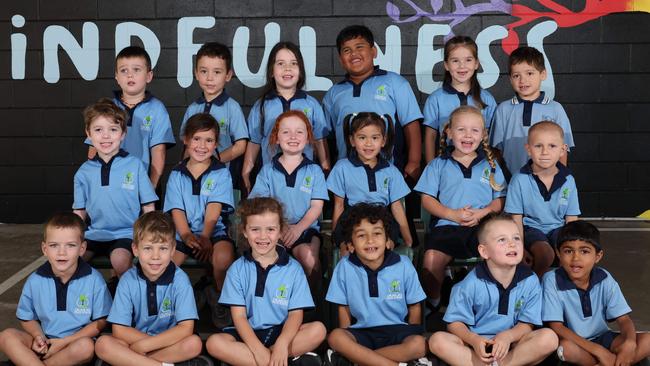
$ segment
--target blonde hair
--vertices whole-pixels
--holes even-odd
[[[136,220],[133,226],[133,243],[137,245],[148,236],[150,236],[152,242],[158,243],[163,242],[172,242],[175,246],[175,228],[172,219],[166,214],[160,211],[154,211],[143,214]]]

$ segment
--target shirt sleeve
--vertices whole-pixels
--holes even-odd
[[[325,121],[329,128],[330,132],[334,131],[336,127],[336,117],[333,110],[332,99],[331,93],[333,92],[331,87],[326,93],[322,101],[323,110]]]
[[[192,106],[194,105],[190,105],[186,110],[183,117],[179,130],[179,139],[183,144],[184,142],[184,133],[186,124],[188,119],[191,117],[192,113]]]
[[[505,204],[504,211],[510,214],[524,215],[523,194],[521,186],[522,175],[516,174],[511,180],[508,190]]]
[[[307,282],[306,277],[302,268],[299,263],[294,263],[294,270],[295,274],[293,282],[293,287],[289,300],[288,309],[289,311],[298,309],[313,308],[314,306],[314,302],[311,296],[311,293]]]
[[[417,100],[409,82],[404,78],[398,75],[395,75],[394,97],[397,114],[401,125],[404,126],[412,122],[423,118]]]
[[[327,179],[327,187],[329,191],[340,197],[346,197],[344,170],[342,163],[345,161],[343,160],[336,163],[332,169]]]
[[[389,202],[392,203],[399,200],[409,194],[410,190],[402,175],[397,168],[391,165],[389,169],[391,170],[390,186],[389,187]]]
[[[502,170],[498,162],[495,160],[494,162],[496,167],[494,180],[495,180],[496,184],[502,187],[503,188],[499,191],[493,189],[493,199],[494,199],[507,196],[508,188],[507,190],[508,185]]]
[[[308,100],[310,105],[311,111],[311,115],[310,120],[313,129],[314,137],[317,140],[325,138],[329,135],[330,130],[329,125],[326,120],[325,115],[321,106],[315,98],[308,96]]]
[[[39,320],[34,306],[32,286],[34,281],[33,277],[36,274],[32,274],[28,279],[23,287],[22,291],[17,308],[16,312],[16,316],[19,320],[24,321]]]
[[[414,191],[420,192],[429,196],[437,198],[439,192],[440,176],[440,167],[441,165],[440,158],[436,158],[427,164],[415,187],[414,186]]]
[[[446,323],[461,322],[468,326],[475,326],[475,318],[472,312],[474,300],[472,290],[460,283],[452,288],[449,304],[443,318]]]
[[[182,178],[181,174],[176,171],[172,171],[169,176],[166,186],[165,198],[163,208],[163,212],[169,212],[174,209],[179,209],[185,211],[185,205],[183,199],[181,188],[181,182]]]
[[[565,141],[569,148],[571,148],[575,146],[573,137],[572,132],[570,121],[563,107],[557,102],[557,122],[564,131]]]
[[[118,284],[114,300],[109,313],[108,322],[125,326],[131,327],[132,325],[134,314],[134,305],[131,298],[130,281],[133,281],[132,276],[134,274],[126,272],[122,277]]]
[[[88,147],[93,146],[92,143],[91,139],[88,137],[84,140],[84,144],[90,146]]]
[[[220,304],[228,306],[246,306],[245,291],[245,286],[239,273],[245,270],[242,258],[240,258],[232,264],[228,270],[219,300]]]
[[[74,184],[73,193],[73,203],[72,208],[76,210],[77,209],[85,209],[87,200],[87,191],[86,186],[87,182],[85,182],[84,176],[80,169],[76,173],[73,180]]]
[[[260,103],[259,99],[253,106],[249,112],[248,121],[248,130],[251,142],[260,145],[262,142],[263,137],[261,129],[260,118]]]
[[[329,286],[326,297],[326,301],[337,304],[342,305],[348,305],[348,301],[347,290],[345,282],[345,262],[349,259],[343,258],[337,265],[334,270],[333,274],[332,279]]]
[[[440,126],[439,115],[439,110],[437,100],[433,92],[427,99],[423,108],[424,116],[423,125],[427,127],[431,128],[435,130],[439,130]]]
[[[504,125],[506,118],[504,115],[505,113],[503,103],[496,108],[489,132],[490,134],[490,145],[502,151],[503,151],[503,144],[505,136]]]
[[[97,271],[93,270],[92,274],[94,278],[93,300],[92,309],[92,313],[91,320],[93,321],[104,318],[108,316],[111,308],[112,300],[110,293],[107,287],[106,283],[101,275]]]
[[[272,168],[270,164],[273,163],[268,163],[263,166],[260,172],[257,177],[254,185],[251,191],[250,196],[251,198],[258,197],[272,197],[272,193],[270,181],[270,175]]]
[[[217,187],[213,190],[208,198],[208,203],[217,202],[227,206],[234,207],[232,179],[229,171],[226,167],[218,170],[216,179]]]
[[[606,292],[607,298],[605,299],[606,305],[605,303],[606,309],[605,314],[608,321],[611,321],[619,317],[627,314],[632,311],[626,301],[618,284],[612,277],[608,272],[608,276],[606,280]]]
[[[240,105],[235,101],[231,98],[229,103],[230,117],[230,123],[229,130],[232,143],[244,139],[249,139],[249,133],[245,117],[242,110]]]
[[[192,286],[187,275],[181,270],[178,268],[174,276],[174,301],[175,307],[174,309],[176,321],[179,322],[186,320],[198,320],[198,314],[197,310]]]
[[[146,170],[143,163],[137,159],[138,167],[138,189],[141,205],[142,205],[158,201],[159,198],[156,194]]]
[[[175,140],[172,129],[171,122],[169,115],[167,111],[160,101],[160,106],[158,111],[156,120],[152,124],[152,133],[149,145],[150,148],[160,144],[165,144],[169,147],[175,145]]]
[[[520,312],[517,321],[540,326],[542,325],[541,315],[542,309],[542,289],[537,276],[536,275],[532,275],[525,280],[524,286],[526,286],[526,296],[521,307]]]
[[[566,215],[571,216],[579,216],[581,213],[579,206],[579,202],[578,193],[574,178],[571,175],[571,182],[573,187],[571,189],[569,193],[567,209]]]
[[[490,130],[491,126],[497,106],[496,101],[490,92],[484,89],[481,92],[482,99],[486,106],[483,110],[482,113],[484,117],[485,121],[485,125],[486,129]]]
[[[311,198],[313,200],[321,200],[328,201],[329,199],[327,185],[324,174],[322,170],[318,165],[314,164],[313,167],[313,184]]]
[[[406,296],[405,296],[407,304],[412,305],[424,300],[426,296],[420,283],[418,275],[413,265],[409,259],[404,256],[400,256],[405,269],[406,292]]]
[[[547,322],[557,321],[558,322],[564,322],[563,308],[556,285],[556,271],[554,270],[546,273],[543,277],[543,296],[542,317],[542,321]]]

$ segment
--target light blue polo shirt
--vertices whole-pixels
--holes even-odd
[[[488,338],[493,338],[496,334],[512,328],[519,323],[527,323],[541,327],[542,289],[537,277],[530,268],[522,264],[518,265],[511,283],[506,289],[493,278],[484,260],[476,266],[464,279],[452,288],[450,302],[443,318],[446,323],[463,322],[472,332]]]
[[[327,301],[340,305],[348,306],[351,314],[357,320],[349,328],[364,328],[390,325],[407,324],[405,320],[408,315],[408,306],[424,300],[426,296],[421,286],[417,273],[410,260],[405,256],[401,256],[391,251],[386,251],[382,265],[375,271],[364,265],[354,252],[341,259],[334,271],[326,297]]]
[[[414,190],[435,198],[443,205],[452,209],[458,209],[469,205],[475,209],[485,208],[495,199],[506,196],[506,184],[504,176],[499,164],[495,161],[496,165],[494,173],[482,149],[477,150],[477,156],[467,168],[452,157],[453,145],[440,156],[429,162],[425,168]],[[495,182],[504,188],[500,191],[494,191],[490,185],[490,174],[495,174]],[[440,218],[435,226],[452,225],[460,225],[455,222]]]
[[[76,210],[85,209],[91,221],[85,234],[86,239],[98,241],[108,241],[118,239],[132,239],[132,227],[141,212],[141,206],[158,200],[144,165],[140,160],[121,149],[107,164],[98,155],[82,164],[74,177],[74,200],[72,208]]]
[[[188,158],[180,162],[171,172],[167,184],[163,212],[169,212],[176,208],[184,212],[192,233],[199,234],[203,232],[205,220],[205,213],[209,203],[222,203],[222,213],[229,213],[233,211],[234,203],[232,181],[229,171],[224,164],[213,157],[209,167],[196,179],[187,168]],[[212,233],[212,237],[227,235],[227,228],[220,214]],[[181,241],[180,235],[176,233],[176,239]]]
[[[561,104],[548,98],[543,92],[535,101],[525,101],[516,96],[499,104],[495,112],[493,121],[490,130],[490,145],[500,150],[503,155],[508,170],[513,173],[517,172],[529,159],[525,148],[527,141],[528,131],[531,126],[542,121],[551,121],[556,123],[564,130],[564,141],[570,148],[574,147],[574,142],[570,122]]]
[[[588,288],[584,290],[576,287],[564,269],[560,267],[545,274],[543,278],[544,298],[542,317],[543,322],[562,322],[568,328],[585,339],[593,339],[598,337],[609,330],[608,323],[632,311],[625,299],[618,284],[609,272],[600,267],[594,267],[590,275]]]
[[[256,178],[256,182],[249,197],[273,197],[282,203],[286,219],[291,226],[301,220],[310,208],[312,200],[321,200],[325,201],[329,200],[325,178],[320,166],[303,155],[303,160],[292,173],[288,173],[279,161],[281,153],[272,158],[271,163],[264,165]],[[319,231],[319,223],[317,219],[309,226]]]
[[[146,172],[148,171],[151,159],[150,155],[150,151],[153,147],[165,143],[167,150],[175,145],[175,141],[169,116],[164,104],[150,93],[146,92],[144,99],[130,110],[121,100],[122,91],[114,91],[114,95],[113,102],[119,107],[127,112],[127,131],[126,136],[120,147],[139,159],[144,163]],[[88,145],[93,145],[88,137],[84,142]]]
[[[405,165],[407,156],[401,156],[405,146],[403,127],[412,122],[423,118],[417,100],[409,83],[405,78],[396,73],[383,70],[376,65],[373,74],[358,84],[351,81],[348,76],[342,81],[334,85],[328,90],[323,99],[323,106],[326,118],[331,128],[335,133],[339,161],[348,156],[344,133],[343,124],[345,117],[353,113],[366,112],[374,112],[380,115],[387,114],[391,116],[396,128],[396,137],[394,141],[394,151],[392,155],[396,166],[401,167]]]
[[[49,262],[45,263],[29,276],[23,288],[16,312],[16,317],[22,321],[39,321],[46,338],[62,338],[72,335],[91,322],[107,317],[111,307],[111,297],[102,275],[85,262],[79,258],[77,269],[68,282],[64,284],[54,274]]]
[[[519,174],[516,174],[511,178],[504,211],[511,214],[518,214],[523,215],[523,224],[537,229],[547,234],[551,231],[564,225],[566,216],[577,216],[581,213],[579,208],[578,195],[575,181],[569,169],[558,162],[556,165],[559,170],[553,180],[551,187],[548,191],[545,185],[532,171],[531,162],[520,169]]]
[[[294,110],[303,111],[311,123],[315,140],[319,140],[327,137],[330,131],[321,106],[317,99],[308,94],[303,90],[297,90],[294,96],[288,100],[272,91],[264,101],[264,115],[263,132],[261,126],[261,100],[257,100],[251,109],[248,118],[248,129],[251,142],[260,145],[262,154],[262,160],[263,164],[267,164],[278,150],[277,146],[270,146],[269,143],[270,134],[279,115],[290,110]],[[305,148],[304,153],[308,158],[313,159],[313,147],[308,144]]]
[[[248,129],[245,118],[239,103],[229,96],[225,90],[215,98],[208,102],[203,95],[191,104],[186,111],[183,118],[180,129],[179,137],[182,142],[184,141],[184,133],[186,124],[188,119],[198,113],[208,113],[214,117],[218,123],[219,127],[219,136],[218,140],[217,151],[221,152],[231,147],[236,141],[249,138]]]
[[[270,265],[265,269],[253,258],[250,250],[232,264],[228,270],[219,301],[219,303],[228,306],[245,306],[248,321],[253,330],[267,329],[274,326],[283,324],[286,320],[290,311],[302,309],[313,308],[314,305],[303,269],[295,259],[291,258],[283,246],[276,246],[278,258],[275,264]]]
[[[472,96],[458,91],[449,84],[444,83],[442,87],[434,91],[426,100],[423,111],[424,115],[423,125],[438,131],[441,131],[448,122],[452,112],[459,107],[467,105],[471,106],[478,107]],[[486,89],[481,89],[480,96],[486,107],[481,110],[485,123],[485,127],[489,129],[497,104],[493,96]]]
[[[399,200],[409,194],[410,190],[402,175],[396,167],[385,159],[378,157],[378,161],[374,168],[371,168],[360,161],[356,152],[352,152],[348,159],[339,160],[332,169],[327,179],[327,186],[330,191],[336,195],[345,199],[347,206],[351,206],[360,202],[373,203],[379,203],[387,206],[394,202]]]
[[[186,320],[198,320],[198,315],[196,307],[192,285],[187,274],[171,262],[160,277],[154,282],[149,281],[144,274],[139,264],[125,272],[120,278],[115,297],[108,319],[111,323],[134,328],[153,337],[167,330]]]

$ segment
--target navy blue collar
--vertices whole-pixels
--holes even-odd
[[[570,279],[566,271],[561,266],[555,270],[555,274],[556,282],[558,290],[563,291],[578,289],[574,282]],[[593,267],[590,273],[589,280],[589,285],[586,291],[588,292],[596,285],[606,279],[608,275],[602,268],[598,267]]]
[[[129,155],[124,149],[120,149],[116,155],[115,155],[107,162],[100,158],[98,153],[96,153],[92,160],[97,162],[101,165],[100,174],[101,186],[108,186],[110,182],[110,173],[113,162],[119,157],[121,158],[125,157]]]
[[[301,89],[297,89],[294,95],[289,99],[288,100],[284,98],[284,97],[277,93],[277,91],[275,90],[270,91],[266,97],[266,99],[271,99],[278,98],[285,101],[290,101],[288,102],[298,99],[306,99],[307,95],[305,91]]]
[[[80,258],[78,258],[77,267],[75,271],[71,277],[68,282],[80,278],[90,275],[92,271],[92,267]],[[50,278],[55,278],[60,281],[60,280],[54,273],[52,269],[51,265],[48,260],[36,270],[37,274],[43,277]]]
[[[287,265],[289,262],[289,255],[284,246],[280,245],[276,245],[276,251],[278,255],[277,261],[266,269],[268,270],[272,266],[276,265],[281,266]],[[258,261],[255,260],[252,255],[252,251],[250,249],[244,252],[244,258],[250,262],[254,262],[257,266],[261,268],[261,266]]]
[[[209,101],[206,100],[202,92],[200,96],[200,97],[196,99],[196,103],[201,104],[213,104],[218,106],[222,106],[230,97],[226,91],[225,88],[218,96]]]
[[[150,281],[143,272],[140,263],[136,263],[137,272],[138,276],[147,282],[147,284],[164,285],[170,285],[173,281],[176,269],[176,266],[171,260],[167,267],[161,275],[156,281]]]
[[[568,168],[558,161],[556,164],[558,171],[554,177],[550,189],[547,189],[546,186],[537,175],[533,173],[532,168],[532,160],[529,160],[527,164],[526,164],[520,169],[520,173],[529,175],[533,177],[538,186],[540,193],[545,201],[549,201],[553,193],[562,187],[571,173]]]
[[[202,182],[203,178],[208,175],[213,171],[225,168],[227,166],[221,162],[212,155],[210,164],[208,167],[199,177],[195,178],[186,166],[189,161],[189,157],[183,160],[176,165],[172,170],[177,171],[191,179],[192,187],[192,194],[196,196],[196,195],[200,195]]]
[[[381,154],[377,156],[377,164],[372,168],[366,164],[365,164],[359,159],[358,154],[355,150],[351,150],[348,155],[348,159],[353,166],[358,167],[365,167],[367,171],[374,172],[378,171],[385,168],[389,167],[389,163]]]
[[[443,87],[442,85],[443,91],[444,91],[449,94],[455,95],[459,98],[460,104],[461,105],[467,105],[468,95],[470,93],[464,93],[455,89],[450,83],[443,83]]]
[[[525,126],[531,126],[532,122],[532,111],[534,103],[543,104],[547,104],[550,102],[550,98],[545,97],[545,92],[541,91],[539,97],[534,100],[530,101],[521,99],[517,93],[512,100],[512,104],[523,104],[522,125]]]
[[[383,269],[392,265],[394,265],[400,262],[400,256],[394,252],[387,249],[384,254],[384,259],[381,265],[375,270],[373,270],[366,266],[354,252],[349,255],[349,261],[353,264],[360,267],[364,268],[368,272],[379,272]]]
[[[140,105],[149,101],[154,97],[149,91],[145,91],[145,95],[143,99],[143,100],[138,103],[132,108],[130,108],[124,104],[124,103],[121,98],[123,93],[121,90],[114,90],[113,93],[115,101],[120,105],[126,110],[130,110],[135,109]]]
[[[118,157],[125,157],[129,155],[130,154],[126,151],[120,148],[118,152],[108,161],[110,162],[105,162],[104,160],[99,157],[99,154],[95,154],[95,155],[91,160],[97,161],[103,165],[111,165],[114,160]]]
[[[350,74],[348,73],[345,74],[344,80],[343,80],[338,84],[349,83],[350,83],[354,85],[360,85],[362,84],[369,79],[375,76],[379,76],[386,75],[387,71],[384,70],[379,68],[380,67],[376,65],[373,67],[373,71],[371,75],[357,84],[354,83],[350,78]]]
[[[522,99],[517,93],[513,99],[513,103],[516,99],[516,104],[521,103],[530,103],[547,104],[549,99],[545,97],[545,92],[540,90],[540,94],[536,99],[532,100],[526,100]]]
[[[279,160],[280,156],[284,153],[281,152],[277,154],[272,158],[272,165],[274,169],[283,174],[285,178],[285,182],[288,187],[295,187],[295,184],[299,170],[303,167],[312,164],[316,164],[302,153],[302,160],[298,166],[291,172],[293,173],[288,173],[284,167]]]
[[[475,273],[478,278],[494,284],[497,288],[499,294],[498,309],[498,314],[504,315],[508,315],[509,297],[511,290],[515,288],[519,282],[523,281],[527,278],[534,275],[531,269],[523,264],[518,264],[511,282],[507,288],[503,288],[505,287],[493,277],[486,262],[482,260],[475,268]]]
[[[464,178],[469,179],[472,177],[472,171],[473,167],[477,165],[487,158],[484,151],[482,148],[476,150],[477,155],[467,167],[463,164],[453,158],[452,153],[456,147],[452,146],[448,146],[445,150],[441,155],[441,159],[454,161],[462,173]]]

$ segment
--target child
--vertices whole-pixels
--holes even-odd
[[[112,326],[112,335],[104,335],[97,340],[96,349],[97,357],[113,366],[128,365],[168,365],[193,359],[195,365],[209,365],[208,359],[196,358],[201,353],[202,343],[198,335],[194,334],[194,323],[198,318],[192,286],[187,275],[171,261],[175,244],[175,233],[173,221],[159,210],[142,215],[134,224],[134,241],[132,247],[134,255],[139,258],[138,264],[125,273],[119,283],[114,301],[108,319]]]
[[[424,108],[424,119],[423,123],[425,127],[425,156],[427,163],[437,156],[436,149],[436,140],[438,133],[447,123],[450,115],[453,110],[462,105],[469,105],[474,106],[481,110],[488,130],[496,107],[496,102],[493,96],[486,90],[481,88],[476,73],[480,65],[478,58],[478,48],[476,44],[470,37],[462,36],[455,36],[446,42],[444,48],[444,63],[445,73],[442,87],[433,92],[427,99]]]
[[[350,114],[365,111],[373,112],[379,115],[389,114],[400,131],[391,130],[400,138],[391,135],[390,138],[395,141],[395,151],[390,150],[397,168],[414,182],[418,179],[420,172],[421,144],[420,121],[423,117],[409,82],[398,74],[375,67],[373,61],[377,55],[373,34],[367,27],[360,25],[352,25],[340,31],[336,39],[339,60],[343,68],[347,73],[345,79],[330,88],[323,99],[323,106],[327,120],[335,134],[339,160],[348,157],[347,137],[344,133],[344,121]],[[405,149],[404,142],[408,148],[408,154],[404,154]]]
[[[399,227],[390,238],[390,248],[397,244],[400,232],[405,245],[410,247],[413,241],[401,199],[407,195],[410,191],[402,175],[394,165],[389,162],[392,149],[393,124],[390,116],[380,116],[373,112],[363,112],[358,114],[354,113],[344,121],[345,133],[351,152],[347,159],[342,159],[337,162],[327,180],[328,189],[334,194],[334,204],[332,220],[333,232],[333,242],[340,246],[341,256],[346,255],[348,247],[342,236],[342,229],[337,224],[340,218],[345,215],[344,210],[348,207],[360,202],[377,203],[390,207],[395,221]]]
[[[342,357],[357,365],[405,365],[405,363],[425,356],[426,346],[421,323],[421,302],[425,297],[415,269],[407,257],[398,255],[388,249],[391,216],[385,206],[363,203],[350,207],[349,215],[339,223],[343,229],[344,239],[352,244],[351,254],[340,261],[334,270],[326,300],[338,306],[338,321],[339,327],[331,332],[328,338],[329,345],[335,352],[328,352],[328,361],[335,366]],[[353,317],[357,321],[352,323]]]
[[[511,179],[505,207],[505,211],[512,214],[524,236],[525,247],[532,257],[532,265],[533,269],[540,279],[550,267],[555,257],[554,249],[558,230],[567,222],[576,220],[580,214],[577,191],[575,181],[569,170],[561,162],[566,153],[567,145],[563,143],[564,139],[564,134],[560,126],[555,123],[547,121],[542,121],[532,126],[529,131],[526,149],[531,159],[528,164],[524,165]]]
[[[214,157],[213,153],[218,145],[220,133],[217,121],[210,113],[198,113],[189,118],[185,127],[185,144],[188,157],[179,163],[171,172],[166,187],[165,201],[163,211],[171,214],[176,230],[176,250],[172,260],[179,267],[189,256],[211,264],[215,285],[207,289],[208,293],[207,299],[211,309],[212,320],[216,327],[221,328],[230,324],[228,309],[219,305],[218,301],[227,269],[235,258],[235,242],[229,237],[226,223],[221,213],[231,211],[234,206],[232,180],[229,172],[225,165]]]
[[[303,357],[306,364],[310,361],[320,366],[320,358],[311,352],[325,339],[326,329],[321,322],[303,323],[303,309],[314,307],[303,270],[296,260],[291,258],[283,246],[278,244],[284,230],[284,220],[282,214],[282,206],[273,198],[259,197],[243,201],[238,210],[240,220],[240,229],[250,246],[250,250],[232,264],[228,272],[220,300],[222,304],[230,306],[235,328],[225,328],[223,333],[214,334],[209,337],[206,343],[206,348],[211,355],[230,365],[287,365],[287,358],[291,357],[293,362]]]
[[[558,337],[548,328],[533,330],[533,326],[540,326],[542,301],[540,282],[531,270],[520,263],[523,256],[522,240],[517,226],[508,215],[492,216],[481,224],[478,232],[479,242],[478,251],[485,261],[480,263],[460,282],[453,287],[450,302],[443,320],[448,323],[447,332],[435,332],[429,340],[429,348],[439,358],[451,365],[511,365],[533,365],[542,361],[558,347]]]
[[[330,171],[330,165],[326,138],[329,133],[321,105],[315,98],[309,95],[302,89],[305,84],[305,71],[303,59],[298,46],[290,42],[280,42],[273,47],[269,55],[266,71],[266,84],[263,92],[252,108],[248,117],[248,125],[250,137],[250,142],[246,148],[242,171],[242,177],[245,188],[249,193],[254,182],[251,178],[251,173],[257,160],[260,150],[262,150],[262,165],[271,162],[272,155],[268,149],[270,134],[276,119],[281,113],[290,110],[302,110],[311,122],[314,133],[314,148],[307,146],[305,152],[306,158],[313,159],[313,150],[324,171]]]
[[[557,351],[560,360],[579,365],[626,365],[635,364],[650,355],[650,333],[636,333],[634,325],[629,315],[631,311],[618,285],[609,272],[600,267],[595,266],[603,257],[599,230],[593,225],[583,221],[576,221],[565,224],[559,231],[557,253],[561,267],[545,274],[543,279],[544,297],[542,320],[556,332],[560,339],[560,346]],[[621,332],[613,332],[608,328],[607,323],[615,320]]]
[[[180,129],[180,139],[185,142],[185,134],[186,124],[189,118],[198,113],[209,113],[218,121],[220,133],[217,146],[218,158],[224,165],[244,154],[249,136],[245,119],[239,103],[229,96],[224,89],[226,84],[231,80],[233,74],[232,69],[232,56],[230,51],[225,45],[215,42],[208,42],[201,46],[196,55],[195,77],[202,91],[202,95],[186,109]],[[186,146],[184,158],[188,156]]]
[[[288,111],[279,115],[271,132],[269,142],[271,146],[279,146],[281,151],[273,157],[272,162],[263,166],[250,195],[252,197],[273,197],[283,204],[287,218],[288,224],[281,238],[282,243],[303,267],[313,293],[321,278],[319,254],[321,240],[320,229],[318,220],[323,210],[324,201],[329,199],[324,175],[320,167],[303,154],[305,148],[313,139],[313,130],[305,114],[300,111]]]
[[[428,163],[419,181],[414,189],[422,194],[422,205],[426,210],[439,219],[427,237],[423,262],[423,283],[428,297],[427,306],[429,316],[440,307],[441,289],[446,265],[454,258],[470,258],[478,256],[476,231],[479,223],[485,216],[502,211],[505,194],[505,178],[487,143],[487,133],[481,111],[471,106],[461,106],[452,112],[440,138],[441,156]],[[454,145],[449,147],[445,146],[449,138]]]
[[[16,365],[42,365],[46,364],[69,365],[83,364],[91,361],[94,355],[94,339],[105,326],[111,303],[111,298],[103,278],[100,273],[79,258],[87,248],[83,236],[85,225],[79,217],[72,213],[59,213],[52,216],[45,225],[41,249],[48,261],[29,276],[23,288],[16,313],[24,331],[13,329],[7,329],[0,333],[0,350]]]
[[[83,219],[90,218],[91,223],[86,232],[87,250],[83,257],[86,261],[96,255],[109,256],[113,270],[118,277],[131,267],[132,257],[130,249],[133,236],[132,225],[142,211],[147,212],[154,210],[154,202],[158,200],[143,164],[141,160],[120,149],[120,145],[126,136],[126,113],[107,98],[103,98],[83,111],[86,133],[96,152],[95,156],[81,165],[74,177],[74,194],[73,211]]]
[[[153,186],[157,187],[164,168],[167,149],[175,145],[170,119],[166,109],[162,102],[146,91],[147,84],[151,82],[153,75],[149,54],[143,48],[136,46],[130,46],[123,49],[118,53],[115,63],[115,78],[121,90],[114,92],[114,103],[127,112],[128,116],[126,123],[128,132],[122,146],[125,151],[138,158],[144,163],[145,169],[148,173]],[[88,158],[92,159],[96,153],[95,146],[89,148]],[[90,145],[91,141],[87,139],[86,144]]]
[[[570,123],[564,110],[558,102],[549,99],[541,89],[542,81],[546,79],[546,73],[543,54],[533,47],[522,46],[513,51],[509,57],[509,64],[510,82],[516,94],[512,99],[500,103],[495,112],[494,119],[490,129],[490,144],[498,150],[498,154],[504,158],[508,174],[517,172],[527,161],[526,151],[524,147],[529,128],[540,121],[549,120],[559,125],[564,130],[564,142],[570,147],[574,146]],[[567,155],[561,159],[562,164],[567,165]]]

